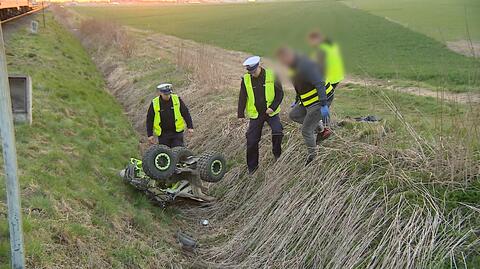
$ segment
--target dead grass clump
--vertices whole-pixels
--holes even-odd
[[[381,90],[374,93],[383,100],[385,104],[394,114],[403,127],[409,134],[408,140],[411,144],[411,148],[403,151],[409,153],[413,166],[404,168],[414,169],[430,175],[429,180],[438,183],[453,184],[457,185],[472,182],[480,175],[480,163],[478,160],[480,148],[480,130],[477,122],[480,117],[480,107],[471,107],[464,113],[459,113],[456,117],[452,119],[452,130],[444,130],[445,120],[442,115],[439,114],[437,130],[432,130],[432,134],[436,132],[440,133],[431,137],[421,136],[404,117],[401,111],[389,97]],[[439,99],[440,105],[447,100]],[[379,146],[388,147],[388,145],[379,144]]]
[[[211,48],[204,46],[193,51],[186,49],[183,43],[180,43],[176,54],[176,65],[180,68],[189,71],[193,77],[192,78],[196,83],[209,90],[210,93],[215,93],[229,84],[222,72],[221,67],[217,64],[222,61],[221,56],[216,53]]]
[[[115,23],[96,19],[86,19],[81,22],[79,26],[79,32],[81,37],[87,46],[103,50],[104,49],[113,46],[121,52],[123,56],[128,58],[132,56],[135,50],[135,42],[134,40],[123,27]]]
[[[338,148],[323,148],[314,164],[304,168],[301,152],[301,141],[289,136],[284,156],[274,164],[265,159],[266,166],[253,177],[248,177],[236,169],[227,175],[222,187],[228,189],[221,201],[207,212],[227,230],[234,230],[228,242],[209,248],[201,254],[215,266],[230,268],[433,268],[439,267],[450,259],[455,260],[468,252],[469,244],[478,245],[478,236],[465,225],[474,213],[462,214],[459,209],[447,212],[443,204],[431,195],[426,185],[421,184],[409,168],[414,166],[417,159],[408,154],[397,153],[393,154],[388,150],[360,143],[344,143],[336,141]]]

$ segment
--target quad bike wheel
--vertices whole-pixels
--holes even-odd
[[[201,179],[208,182],[217,182],[221,180],[224,176],[226,172],[226,161],[223,155],[219,153],[213,151],[209,151],[202,154],[199,158],[197,164],[197,168],[199,172]]]
[[[184,147],[180,146],[178,147],[176,147],[172,148],[173,153],[175,154],[179,163],[181,163],[187,161],[188,158],[194,156],[194,153],[190,150]]]
[[[144,155],[142,162],[144,171],[146,175],[155,180],[169,180],[167,179],[174,174],[178,160],[176,155],[169,147],[162,145],[154,145],[147,150]]]

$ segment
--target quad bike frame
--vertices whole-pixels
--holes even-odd
[[[223,178],[226,172],[226,161],[222,154],[212,151],[208,151],[196,156],[191,151],[184,147],[176,147],[172,148],[162,145],[154,145],[147,150],[141,160],[131,158],[129,164],[119,173],[125,182],[144,192],[157,204],[164,208],[170,202],[174,201],[177,197],[181,197],[202,202],[208,201],[208,196],[202,194],[201,189],[201,180],[208,182],[217,182]]]

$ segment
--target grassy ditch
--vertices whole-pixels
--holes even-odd
[[[22,29],[14,34],[7,45],[8,69],[11,74],[28,74],[33,78],[33,126],[17,125],[16,131],[27,262],[29,268],[75,268],[79,266],[91,268],[126,268],[139,267],[162,268],[169,262],[165,257],[176,257],[169,244],[173,241],[171,231],[166,227],[175,221],[170,211],[164,211],[151,205],[145,197],[123,184],[117,174],[131,156],[138,156],[138,138],[126,116],[123,109],[105,89],[103,78],[78,40],[47,14],[47,27],[39,29],[39,34],[33,35]],[[0,193],[1,199],[0,236],[8,239],[6,213],[4,178],[0,177]],[[9,240],[2,240],[0,244],[0,268],[9,268]]]
[[[400,94],[380,88],[366,88],[349,85],[339,91],[334,106],[337,121],[351,117],[374,113],[386,120],[376,124],[347,122],[344,127],[335,129],[335,137],[321,145],[318,157],[312,165],[304,167],[305,151],[297,125],[287,120],[288,105],[294,96],[287,94],[281,116],[285,124],[284,155],[276,163],[271,156],[267,129],[261,147],[261,167],[255,175],[247,176],[244,158],[246,122],[236,120],[236,102],[239,80],[230,81],[241,76],[212,63],[229,60],[228,56],[215,49],[203,46],[185,47],[181,44],[167,44],[170,40],[161,40],[147,33],[131,33],[138,46],[132,58],[125,57],[120,49],[103,45],[112,43],[104,40],[102,32],[84,31],[80,36],[109,82],[112,92],[124,105],[131,120],[137,122],[143,118],[148,102],[153,95],[151,87],[163,79],[173,80],[178,83],[176,90],[190,107],[196,127],[195,135],[188,139],[189,146],[196,151],[215,150],[223,152],[229,160],[230,171],[222,182],[210,188],[220,200],[210,209],[197,208],[183,213],[191,220],[209,218],[211,225],[207,228],[191,225],[191,232],[201,240],[200,257],[207,266],[226,268],[364,268],[392,268],[405,267],[426,268],[473,267],[479,260],[478,216],[479,132],[476,126],[478,108],[449,103],[438,99]],[[188,80],[178,80],[178,73],[189,72]],[[111,23],[97,20],[95,29],[103,29],[103,25]],[[184,265],[191,266],[191,260]]]

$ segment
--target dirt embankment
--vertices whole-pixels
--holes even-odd
[[[480,103],[480,93],[473,92],[457,93],[451,92],[444,90],[440,90],[436,91],[431,89],[426,88],[417,86],[400,86],[388,81],[377,79],[367,78],[349,77],[343,83],[350,83],[356,85],[367,87],[373,87],[381,89],[393,91],[401,93],[410,94],[418,96],[429,97],[435,98],[442,101],[454,102],[464,104],[476,104]]]
[[[471,41],[465,40],[460,40],[458,41],[447,41],[447,44],[448,48],[456,52],[464,55],[470,57],[480,58],[480,42]]]

